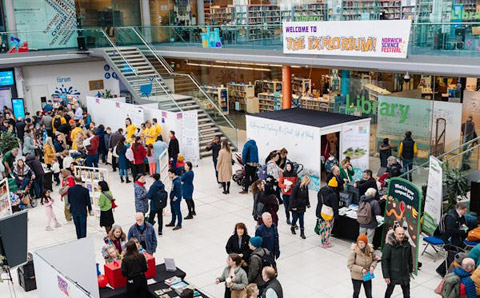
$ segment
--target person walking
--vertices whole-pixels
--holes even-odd
[[[64,203],[64,212],[65,218],[68,222],[72,221],[72,215],[70,212],[70,206],[68,198],[68,190],[69,188],[75,186],[75,181],[69,170],[63,169],[61,171],[62,182],[61,180],[61,188],[59,189],[59,193],[61,197],[61,201],[65,202]]]
[[[377,264],[377,260],[372,246],[369,242],[366,234],[363,233],[358,236],[356,244],[352,244],[350,253],[348,258],[347,267],[350,271],[353,287],[353,298],[358,298],[359,296],[362,284],[363,284],[366,297],[368,298],[372,298],[372,284],[371,279],[365,281],[363,277],[366,277],[368,273],[373,274]]]
[[[297,181],[298,177],[297,173],[293,170],[293,163],[287,162],[284,170],[279,179],[278,184],[282,191],[283,200],[286,216],[286,221],[288,225],[291,225],[290,216],[290,199],[293,187]]]
[[[244,181],[243,190],[239,193],[243,194],[247,194],[250,186],[257,179],[256,176],[257,168],[259,160],[258,152],[258,148],[256,144],[255,140],[251,139],[246,142],[243,148],[242,153],[242,161],[245,167],[245,177]]]
[[[252,191],[259,194],[257,198],[258,202],[263,204],[263,209],[259,214],[258,205],[254,206],[257,212],[257,225],[259,226],[263,224],[263,218],[262,216],[264,212],[268,212],[272,217],[274,223],[278,226],[278,216],[279,204],[274,188],[271,178],[268,178],[266,182],[262,180],[257,180],[260,182],[256,182],[252,186]]]
[[[110,231],[114,223],[115,223],[113,213],[113,205],[115,200],[112,193],[109,188],[108,183],[104,181],[98,181],[98,187],[101,193],[99,198],[98,205],[100,209],[100,226],[105,228],[106,234],[109,234]]]
[[[218,134],[217,136],[215,136],[211,143],[208,146],[207,144],[206,150],[208,151],[212,151],[212,159],[216,176],[217,182],[219,185],[218,176],[217,165],[219,152],[221,149],[221,138]]]
[[[133,238],[137,239],[139,243],[145,250],[148,254],[152,255],[156,252],[157,244],[157,239],[154,228],[150,223],[146,222],[143,214],[137,211],[135,218],[136,223],[130,227],[128,232],[127,237],[129,241]]]
[[[92,207],[89,193],[88,189],[82,186],[82,181],[81,177],[75,177],[75,185],[69,188],[67,192],[68,200],[70,207],[70,212],[72,215],[76,230],[77,239],[85,238],[87,234],[87,215],[92,212]]]
[[[130,183],[130,181],[128,177],[128,168],[129,162],[127,158],[126,157],[126,152],[128,148],[129,147],[125,144],[126,140],[123,136],[118,142],[115,148],[116,151],[118,156],[118,166],[120,178],[122,184],[124,182],[124,178],[125,176],[125,181],[126,183]]]
[[[262,238],[262,247],[268,249],[274,261],[280,257],[279,236],[277,225],[273,223],[271,214],[267,212],[262,214],[263,224],[256,229],[255,236]]]
[[[172,181],[172,184],[170,194],[170,204],[172,216],[171,222],[165,226],[167,227],[174,227],[173,230],[178,230],[182,228],[181,200],[182,198],[182,189],[181,178],[177,176],[174,168],[170,168],[168,171],[169,177]],[[177,222],[177,225],[174,224]]]
[[[377,191],[373,188],[368,188],[364,196],[360,197],[359,207],[357,213],[357,221],[359,224],[359,234],[366,234],[368,238],[368,242],[373,244],[373,240],[375,235],[375,229],[377,228],[378,224],[376,216],[381,215],[381,210],[380,206],[378,202],[375,198]]]
[[[145,186],[146,181],[145,180],[144,176],[142,174],[138,174],[135,180],[134,185],[135,207],[136,212],[142,213],[145,217],[145,215],[148,211],[148,205],[147,192]]]
[[[235,226],[233,235],[228,239],[226,246],[226,251],[228,254],[237,253],[247,264],[249,259],[251,251],[248,245],[250,238],[248,234],[247,228],[244,223],[237,223]]]
[[[263,248],[262,245],[263,241],[262,237],[255,236],[257,237],[252,237],[249,241],[249,247],[251,251],[250,258],[248,264],[249,264],[247,277],[249,283],[256,283],[261,293],[264,288],[265,282],[262,277],[263,261],[265,259],[271,258],[268,249]]]
[[[167,150],[168,146],[163,140],[163,138],[161,134],[157,136],[157,140],[156,141],[153,145],[154,156],[156,163],[156,172],[159,173],[160,173],[160,165],[159,158],[161,154],[163,154],[164,151]]]
[[[178,139],[176,138],[175,133],[174,131],[170,131],[170,136],[169,134],[170,140],[168,146],[168,152],[169,160],[171,164],[171,167],[175,169],[176,168],[177,158],[180,151]]]
[[[242,259],[237,253],[232,253],[227,256],[227,266],[223,271],[222,275],[216,278],[215,282],[217,285],[225,281],[225,291],[224,298],[244,298],[246,294],[246,287],[248,284],[248,280],[246,272],[241,268]]]
[[[167,206],[168,195],[166,191],[165,192],[165,187],[163,183],[160,179],[160,174],[156,173],[153,175],[154,183],[151,185],[147,194],[147,199],[151,200],[150,201],[150,205],[149,222],[153,227],[154,224],[155,216],[157,216],[158,222],[158,235],[162,235],[163,225],[163,209]]]
[[[52,220],[55,224],[55,228],[58,228],[62,226],[58,221],[55,214],[53,210],[53,205],[54,201],[51,197],[50,195],[50,191],[46,190],[43,194],[41,198],[41,204],[45,206],[45,210],[47,218],[47,223],[46,230],[49,231],[53,231],[51,224]]]
[[[123,276],[125,276],[127,280],[127,297],[144,298],[148,298],[148,291],[147,280],[144,273],[148,270],[146,259],[143,255],[139,253],[136,244],[133,240],[129,240],[126,245],[126,253],[122,260],[121,271]]]
[[[145,148],[141,142],[142,142],[141,137],[137,136],[133,145],[132,146],[133,156],[134,158],[132,166],[132,176],[136,178],[139,174],[143,175],[144,173],[144,160],[147,156],[147,152]]]
[[[98,151],[100,140],[99,142],[99,137],[98,135],[94,135],[92,131],[87,131],[87,135],[89,143],[86,147],[87,151],[86,166],[89,167],[93,167],[98,168],[98,159],[99,161],[98,155]]]
[[[299,221],[300,229],[301,233],[300,236],[302,239],[306,239],[304,231],[304,215],[306,211],[306,208],[310,208],[309,193],[308,187],[311,181],[310,175],[305,175],[301,180],[297,181],[295,185],[292,190],[290,205],[290,209],[292,212],[293,220],[292,218],[291,232],[294,236],[296,234],[295,229],[297,218]]]
[[[219,153],[217,164],[218,177],[218,181],[222,184],[223,190],[223,194],[229,194],[230,188],[230,181],[232,177],[233,170],[232,169],[232,154],[227,140],[223,140],[221,149]]]
[[[321,240],[322,246],[326,249],[334,246],[330,243],[330,238],[331,232],[333,228],[334,220],[338,215],[338,211],[339,207],[338,197],[334,189],[338,186],[336,178],[332,178],[325,187],[321,188],[317,195],[318,202],[316,210],[317,222],[319,226],[319,233]]]
[[[387,234],[386,238],[386,242],[383,249],[381,262],[382,266],[382,273],[386,283],[387,287],[385,294],[385,298],[390,298],[396,285],[400,285],[401,286],[404,298],[410,298],[410,275],[414,270],[412,252],[408,237],[405,233],[405,230],[401,227],[395,227],[394,230],[390,230]]]
[[[263,268],[262,273],[262,278],[265,282],[265,286],[261,297],[264,298],[283,298],[283,291],[282,287],[280,283],[277,279],[276,269],[270,266],[267,266]]]
[[[195,204],[193,198],[194,185],[193,184],[194,177],[194,173],[192,169],[192,163],[188,161],[185,164],[185,172],[182,176],[181,178],[182,186],[182,192],[183,198],[184,198],[188,208],[188,216],[183,219],[187,219],[185,220],[192,219],[196,215],[195,208]]]
[[[412,139],[412,134],[409,130],[405,133],[405,137],[404,139],[400,144],[398,154],[399,158],[401,158],[403,163],[403,169],[404,173],[411,171],[413,168],[413,161],[415,156],[418,152],[417,146],[416,142]],[[412,174],[411,172],[407,175],[409,181],[412,181]]]
[[[118,154],[116,151],[116,147],[119,142],[123,138],[123,129],[119,128],[117,131],[111,134],[110,139],[108,145],[109,150],[112,152],[112,168],[113,172],[116,172],[118,165]]]

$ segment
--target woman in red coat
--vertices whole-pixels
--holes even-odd
[[[290,198],[292,191],[292,189],[296,182],[298,178],[298,174],[294,171],[292,162],[288,162],[285,167],[284,171],[280,176],[278,184],[282,191],[284,205],[286,216],[286,221],[288,225],[291,225],[289,208],[290,204]]]
[[[133,145],[132,148],[134,159],[132,166],[132,175],[134,179],[135,180],[138,174],[143,174],[144,172],[144,159],[146,158],[147,152],[144,146],[141,142],[141,137],[137,136]]]

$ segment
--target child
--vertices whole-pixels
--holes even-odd
[[[136,243],[137,249],[140,254],[146,253],[146,250],[142,247],[140,243],[136,237],[132,237],[128,240],[132,240]]]
[[[176,173],[178,176],[182,176],[185,171],[185,158],[181,153],[179,154],[178,154],[176,166]]]
[[[259,290],[256,284],[252,283],[246,287],[247,297],[248,298],[257,298],[259,295]]]
[[[121,256],[119,254],[117,250],[114,246],[109,245],[108,247],[107,245],[107,250],[108,258],[105,258],[105,262],[106,264],[111,263],[115,261],[121,260]]]
[[[50,191],[46,190],[44,190],[44,191],[41,198],[41,204],[45,206],[45,210],[47,217],[47,225],[46,230],[49,231],[53,231],[53,230],[50,225],[52,219],[55,223],[55,228],[58,228],[62,226],[58,221],[54,213],[52,204],[53,205],[54,201],[50,196]]]
[[[147,150],[147,157],[149,168],[150,176],[151,176],[156,173],[156,167],[154,151],[153,146],[152,144],[149,144]]]

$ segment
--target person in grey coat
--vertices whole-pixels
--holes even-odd
[[[227,266],[223,271],[222,275],[216,279],[215,283],[218,284],[225,281],[225,297],[232,297],[232,293],[236,297],[243,297],[246,291],[246,286],[248,285],[248,281],[246,272],[241,268],[242,261],[242,257],[237,254],[233,253],[228,255],[227,260]]]
[[[361,196],[360,200],[359,205],[363,202],[368,202],[371,207],[371,212],[372,218],[369,224],[359,224],[359,234],[366,234],[368,238],[369,243],[373,243],[374,235],[375,235],[375,231],[378,225],[376,218],[376,216],[381,214],[381,209],[379,203],[375,198],[377,192],[374,188],[370,188],[366,191],[364,196]]]
[[[146,183],[143,175],[138,175],[135,181],[134,185],[135,207],[136,212],[139,212],[145,215],[148,211],[149,207],[148,204],[147,191],[145,187],[145,183]]]
[[[33,139],[34,138],[33,134],[33,130],[27,130],[25,133],[24,139],[23,152],[24,156],[29,155],[27,154],[35,155],[35,147]]]

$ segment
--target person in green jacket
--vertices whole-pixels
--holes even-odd
[[[340,173],[339,177],[347,184],[353,181],[353,177],[354,173],[353,167],[351,165],[349,160],[348,159],[344,159],[341,163]]]
[[[112,206],[114,199],[108,185],[106,181],[100,181],[98,184],[101,192],[98,203],[100,210],[100,226],[105,228],[107,234],[109,233],[115,221],[113,215]]]

